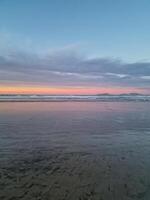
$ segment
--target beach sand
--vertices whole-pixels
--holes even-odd
[[[46,102],[6,103],[0,103],[0,200],[139,200],[150,200],[150,195],[150,107],[148,102],[64,102]]]

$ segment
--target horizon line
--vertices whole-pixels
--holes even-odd
[[[120,93],[116,94],[110,93],[104,93],[88,94],[39,94],[37,93],[33,94],[27,93],[29,94],[22,94],[24,93],[20,94],[15,93],[13,94],[8,94],[10,93],[6,94],[4,93],[0,94],[0,96],[28,96],[28,95],[32,96],[36,95],[41,96],[92,96],[103,95],[107,95],[105,96],[109,95],[113,96],[120,95],[144,95],[142,96],[150,95],[150,94],[146,94],[140,93],[133,92],[129,93]]]

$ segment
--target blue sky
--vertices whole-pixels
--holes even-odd
[[[6,32],[20,38],[32,41],[32,45],[39,48],[57,48],[70,45],[78,45],[85,52],[92,56],[111,57],[115,57],[128,60],[149,60],[150,32],[149,20],[150,18],[150,4],[149,0],[74,0],[21,0],[23,1],[17,0],[0,0],[0,27],[2,32]]]
[[[57,59],[64,56],[64,60],[71,65],[71,60],[74,59],[73,64],[77,65],[75,59],[79,61],[89,59],[100,59],[100,66],[105,58],[108,64],[109,63],[120,62],[123,69],[126,65],[138,63],[138,65],[144,62],[144,67],[145,73],[142,71],[141,77],[147,76],[141,84],[136,80],[135,84],[130,84],[133,86],[138,85],[138,87],[148,87],[150,74],[149,66],[150,58],[149,50],[150,48],[150,28],[149,24],[150,14],[150,0],[11,0],[0,0],[0,51],[1,57],[4,57],[7,64],[6,58],[9,54],[9,63],[11,59],[12,65],[18,65],[21,59],[20,69],[22,69],[23,62],[29,55],[30,60],[32,56],[31,64],[38,54],[38,58],[44,55],[50,54]],[[71,70],[66,71],[66,67],[60,70],[57,63],[58,70],[68,73],[83,73],[84,70],[71,71]],[[108,71],[106,71],[107,75],[113,73],[117,73],[116,69]],[[118,72],[120,74],[124,73],[128,74],[124,69]],[[116,81],[106,79],[105,81],[114,83]],[[89,72],[95,75],[96,71],[89,70]],[[12,79],[7,75],[5,74],[5,79]],[[4,71],[4,64],[0,68],[0,69]],[[27,64],[28,68],[31,68],[30,63]],[[10,55],[14,54],[14,51],[16,55],[12,57]],[[44,58],[44,63],[48,62]],[[14,58],[17,64],[14,64]],[[49,70],[53,70],[51,66]],[[139,77],[139,69],[137,69]],[[145,70],[145,63],[147,63],[146,67]],[[4,76],[1,75],[2,80]],[[99,73],[104,70],[100,70]]]

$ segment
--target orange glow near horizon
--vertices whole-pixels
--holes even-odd
[[[91,95],[103,93],[117,94],[124,93],[129,93],[133,92],[142,93],[147,93],[147,90],[139,89],[132,87],[120,88],[122,87],[47,87],[25,86],[1,86],[0,89],[0,94],[39,94],[61,95],[71,95],[75,94],[80,95]]]

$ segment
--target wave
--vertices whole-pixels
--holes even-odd
[[[1,103],[3,101],[66,101],[64,100],[68,101],[70,100],[71,101],[150,101],[150,95],[0,95],[0,99]]]

